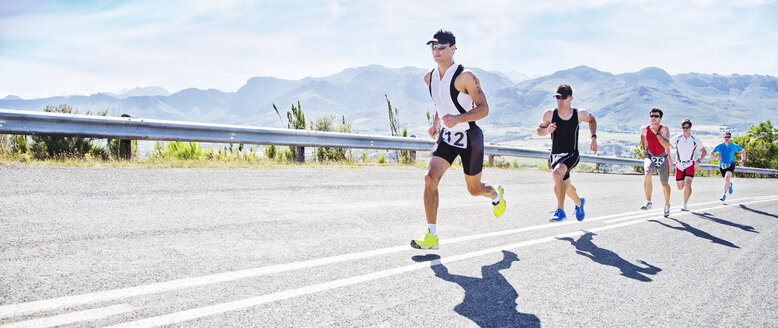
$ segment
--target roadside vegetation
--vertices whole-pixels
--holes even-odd
[[[370,165],[397,165],[426,167],[426,158],[415,158],[411,151],[393,150],[366,150],[331,147],[318,147],[311,149],[293,146],[262,145],[225,144],[205,147],[199,143],[175,141],[155,143],[147,158],[138,158],[138,141],[131,141],[129,152],[122,153],[121,141],[117,139],[95,139],[79,137],[9,135],[0,135],[0,165],[12,165],[98,167],[188,167],[221,168],[272,167],[301,165],[310,166],[341,166],[356,167]],[[778,169],[778,128],[773,127],[769,120],[750,127],[746,134],[732,139],[734,143],[741,145],[747,152],[746,166],[764,168]],[[348,133],[356,133],[350,121],[343,116],[327,115],[307,121],[299,101],[282,114],[275,104],[272,105],[282,124],[289,128]],[[506,169],[536,168],[548,171],[546,160],[504,157],[495,157],[494,167]],[[408,137],[408,130],[398,124],[399,109],[392,106],[390,99],[385,95],[388,111],[390,134],[394,136]],[[44,106],[43,111],[76,114],[71,106],[64,104],[57,106]],[[578,170],[597,171],[596,164],[580,164]],[[633,150],[632,158],[640,158],[641,149],[638,144]],[[701,175],[718,176],[719,171],[703,171]],[[87,115],[106,116],[109,111],[105,111]],[[462,167],[458,158],[451,167]],[[642,167],[634,167],[635,172],[642,172]],[[430,125],[432,118],[428,111],[427,115]],[[737,173],[738,177],[750,174]],[[710,164],[719,164],[714,159]],[[483,166],[488,165],[486,158]]]

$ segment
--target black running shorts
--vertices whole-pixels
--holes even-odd
[[[563,180],[567,180],[570,176],[570,171],[575,167],[576,167],[579,161],[579,153],[577,151],[570,153],[554,154],[552,153],[549,158],[549,167],[553,170],[559,163],[566,165],[567,169],[563,178]]]
[[[432,156],[436,156],[442,158],[451,164],[457,156],[461,156],[464,174],[471,176],[481,173],[483,168],[484,149],[483,132],[478,126],[474,126],[466,131],[467,135],[467,148],[461,148],[450,145],[443,140],[443,134],[441,133],[432,151]]]
[[[734,173],[735,167],[735,162],[731,162],[726,168],[722,168],[723,164],[722,166],[721,164],[719,169],[722,176],[722,177],[726,177],[726,172],[730,172]]]

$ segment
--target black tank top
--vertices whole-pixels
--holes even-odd
[[[577,152],[578,135],[579,127],[577,108],[572,108],[573,114],[569,120],[562,120],[558,113],[558,109],[554,110],[551,122],[556,124],[556,128],[552,135],[552,152],[553,154]]]

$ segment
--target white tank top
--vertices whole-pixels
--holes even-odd
[[[433,69],[430,75],[430,87],[431,95],[436,106],[437,113],[440,120],[441,126],[445,127],[442,121],[442,117],[447,114],[454,115],[459,115],[460,113],[454,103],[453,96],[451,92],[452,79],[457,67],[452,61],[452,65],[446,70],[446,72],[441,80],[438,68]],[[466,112],[472,110],[474,106],[472,99],[469,95],[459,92],[456,100]],[[471,127],[467,121],[456,125],[452,128],[445,128],[450,131],[455,132],[467,131]]]

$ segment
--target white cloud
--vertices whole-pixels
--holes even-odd
[[[616,73],[656,66],[673,73],[693,71],[778,75],[778,67],[771,60],[777,53],[778,24],[769,18],[776,12],[774,1],[749,0],[736,6],[720,1],[542,1],[332,1],[247,2],[238,0],[182,2],[133,1],[97,10],[103,3],[47,9],[42,6],[26,12],[17,8],[0,22],[0,93],[27,97],[51,95],[54,90],[86,94],[101,91],[113,91],[151,84],[161,86],[172,92],[190,87],[235,91],[249,78],[262,75],[293,79],[333,74],[349,67],[377,64],[392,67],[414,66],[429,67],[434,64],[424,43],[438,28],[452,29],[459,39],[456,60],[466,65],[507,72],[515,71],[531,75],[547,74],[581,64]],[[757,44],[764,55],[751,57],[744,51],[732,50]]]

